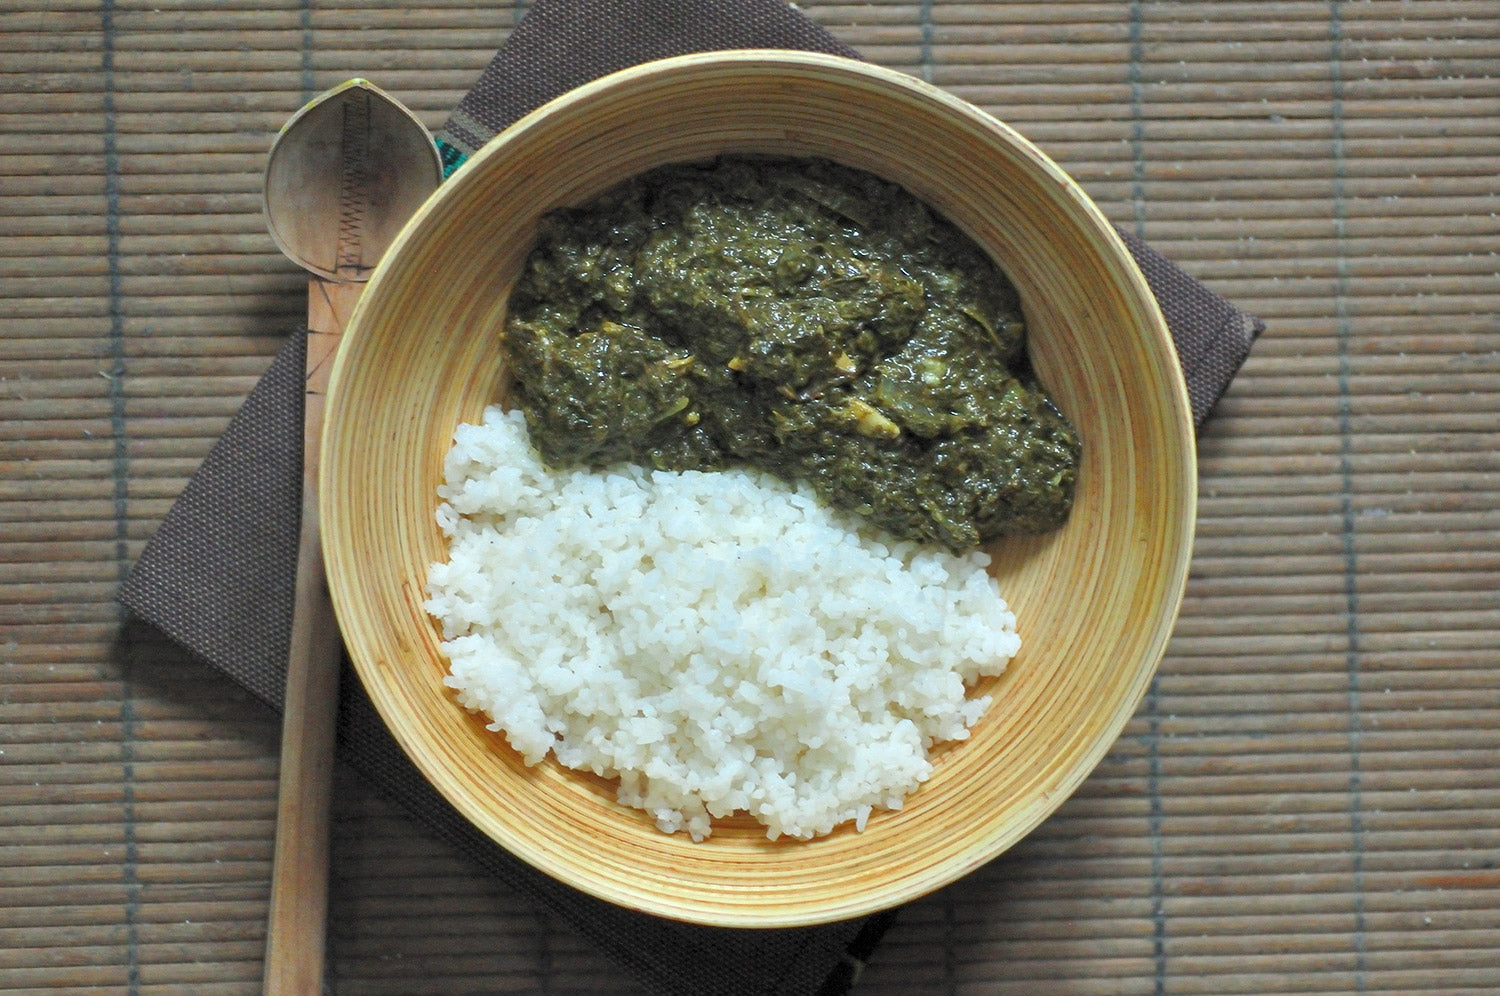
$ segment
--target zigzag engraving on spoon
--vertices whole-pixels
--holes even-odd
[[[358,98],[344,101],[342,107],[342,150],[337,257],[337,270],[341,276],[355,277],[363,274],[362,246],[366,209],[366,182],[369,165],[369,132],[370,110],[368,94],[360,93]]]

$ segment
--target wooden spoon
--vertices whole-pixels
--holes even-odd
[[[288,257],[313,273],[309,286],[302,502],[295,601],[288,663],[265,969],[265,992],[274,996],[310,996],[321,991],[324,969],[329,863],[329,819],[341,644],[328,593],[319,538],[317,472],[326,385],[339,340],[368,277],[405,222],[442,181],[442,166],[434,141],[420,121],[396,100],[363,79],[353,79],[321,94],[289,119],[272,146],[264,174],[264,213],[272,239]]]

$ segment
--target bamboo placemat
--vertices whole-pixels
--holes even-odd
[[[1192,582],[1176,637],[1143,709],[1098,771],[1032,838],[964,881],[906,909],[862,973],[856,993],[1500,992],[1500,359],[1500,221],[1500,7],[1489,0],[1278,2],[801,3],[801,8],[872,60],[931,80],[995,112],[1055,156],[1111,214],[1269,327],[1201,439],[1202,499]],[[43,992],[258,992],[274,814],[277,722],[247,695],[121,617],[114,589],[304,308],[304,278],[274,250],[259,215],[260,174],[273,133],[305,97],[355,74],[369,77],[438,127],[517,20],[525,5],[234,0],[0,0],[0,988]],[[627,992],[619,971],[570,931],[427,837],[347,772],[338,781],[331,960],[336,993]]]

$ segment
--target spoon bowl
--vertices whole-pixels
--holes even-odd
[[[264,181],[264,212],[269,233],[282,252],[305,269],[327,279],[365,281],[405,223],[441,182],[442,168],[436,146],[423,124],[405,107],[367,80],[352,79],[322,94],[290,118],[279,134],[268,157]]]

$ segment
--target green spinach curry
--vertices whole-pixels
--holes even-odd
[[[1038,386],[1026,360],[1024,324],[1016,292],[982,250],[903,189],[863,172],[824,161],[743,158],[661,168],[614,189],[584,208],[555,211],[542,220],[536,246],[511,297],[504,339],[533,441],[548,463],[600,466],[626,460],[673,471],[748,465],[811,484],[823,498],[903,538],[932,541],[963,551],[999,534],[1050,530],[1064,522],[1072,502],[1080,446],[1076,433]]]

